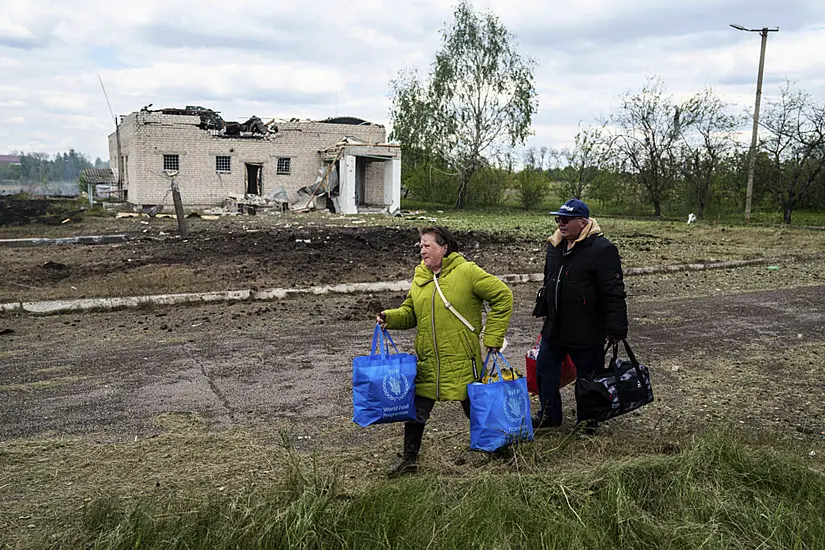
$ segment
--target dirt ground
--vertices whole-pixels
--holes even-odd
[[[401,303],[404,292],[340,296],[294,296],[280,301],[175,307],[40,317],[4,315],[0,328],[14,331],[0,336],[0,438],[46,435],[104,433],[106,438],[121,439],[153,433],[153,417],[168,412],[196,412],[217,428],[248,425],[285,418],[316,423],[346,422],[350,406],[349,387],[350,361],[366,349],[375,313]],[[317,284],[408,279],[418,260],[414,227],[385,227],[386,217],[362,220],[327,215],[268,218],[242,217],[214,221],[193,220],[192,238],[186,243],[172,235],[174,219],[100,219],[84,226],[28,226],[24,233],[0,234],[4,236],[124,233],[132,240],[124,244],[85,246],[0,247],[3,301],[163,292],[306,286]],[[823,421],[822,400],[811,399],[811,409],[800,416],[799,388],[825,389],[820,377],[802,376],[795,384],[764,388],[764,379],[781,381],[782,370],[769,365],[822,342],[825,283],[825,258],[795,259],[787,254],[780,268],[761,266],[734,269],[627,277],[632,340],[668,392],[679,380],[687,384],[655,407],[691,417],[694,409],[681,410],[674,402],[697,390],[695,382],[683,378],[702,376],[703,391],[727,394],[717,404],[728,409],[718,415],[740,414],[741,403],[731,403],[729,381],[745,357],[766,367],[759,377],[742,382],[772,402],[779,402],[776,418],[758,422],[785,427]],[[495,274],[540,272],[544,250],[533,239],[471,231],[456,231],[465,255]],[[680,237],[658,237],[633,227],[615,235],[624,256],[644,253],[635,262],[648,265],[665,251],[689,247]],[[512,356],[518,363],[535,336],[539,324],[528,315],[536,288],[534,284],[514,285],[516,304],[509,338],[513,343]],[[742,254],[732,230],[724,236]],[[401,345],[410,344],[410,334],[398,334]]]
[[[77,441],[97,446],[83,466],[86,477],[95,475],[94,456],[104,456],[106,445],[145,441],[179,429],[181,423],[213,433],[251,433],[272,442],[286,429],[296,449],[349,457],[344,467],[352,478],[383,471],[400,445],[400,425],[361,428],[351,423],[351,358],[367,353],[375,314],[404,300],[402,291],[351,295],[295,295],[276,301],[164,307],[39,317],[21,314],[0,314],[0,478],[17,479],[0,488],[0,535],[43,515],[38,510],[47,487],[28,493],[24,479],[48,479],[31,473],[35,464]],[[638,412],[607,423],[594,444],[598,455],[611,449],[658,445],[718,426],[785,441],[819,457],[825,456],[825,360],[825,258],[786,259],[777,270],[761,265],[732,269],[627,277],[631,343],[639,359],[650,367],[656,401]],[[250,220],[227,222],[222,231],[200,231],[187,243],[157,235],[119,245],[0,248],[3,301],[127,293],[144,284],[145,293],[281,286],[407,279],[418,260],[413,228],[328,224],[316,218],[312,225],[255,226]],[[542,254],[534,241],[474,232],[458,233],[468,256],[496,274],[541,271]],[[467,422],[456,403],[437,407],[426,435],[424,462],[432,467],[440,458],[458,459],[468,443]],[[538,333],[540,323],[529,316],[537,285],[515,284],[509,358],[518,366]],[[412,332],[393,334],[401,350],[411,351]],[[566,428],[572,419],[572,389],[564,389]],[[213,457],[192,456],[192,465],[221,456],[217,446]],[[143,220],[129,220],[135,238]],[[660,246],[656,237],[634,237]],[[93,482],[72,477],[72,483]]]
[[[116,234],[125,235],[128,242],[101,246],[56,245],[19,248],[0,246],[0,302],[191,292],[300,287],[347,282],[370,282],[409,279],[418,259],[416,226],[428,221],[394,219],[378,216],[356,219],[327,214],[301,215],[228,217],[217,220],[189,219],[190,238],[183,243],[177,235],[176,221],[170,218],[93,218],[60,226],[38,225],[0,228],[0,239]],[[771,228],[753,229],[707,226],[687,231],[682,226],[668,227],[615,220],[606,222],[608,234],[621,250],[625,267],[761,258],[785,262],[825,254],[825,232],[796,233]],[[544,234],[535,235],[519,231],[503,234],[461,228],[455,232],[464,255],[496,275],[542,272],[544,259]],[[789,239],[796,243],[792,248],[784,245]]]

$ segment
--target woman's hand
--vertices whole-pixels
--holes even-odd
[[[386,330],[386,313],[382,311],[377,315],[376,320],[382,330]]]

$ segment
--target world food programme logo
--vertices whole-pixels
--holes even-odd
[[[400,401],[406,397],[410,389],[410,384],[406,377],[402,376],[399,370],[393,368],[383,379],[383,393],[390,401]]]
[[[503,407],[506,418],[513,423],[521,423],[525,417],[526,410],[526,405],[524,397],[518,390],[508,390],[506,394]]]

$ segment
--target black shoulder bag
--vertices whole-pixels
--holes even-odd
[[[532,316],[537,317],[543,317],[547,316],[549,312],[549,308],[545,297],[546,291],[546,287],[543,285],[537,292],[535,304],[534,308],[532,312]]]

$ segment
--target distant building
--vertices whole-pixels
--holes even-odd
[[[21,165],[21,156],[17,155],[0,155],[0,165]]]
[[[99,198],[118,198],[119,190],[117,184],[117,180],[112,170],[108,168],[86,168],[81,173],[80,178],[81,182],[91,186],[95,196]]]
[[[228,197],[279,197],[297,207],[319,186],[326,191],[335,211],[347,214],[363,212],[392,212],[400,208],[400,146],[386,143],[386,129],[382,126],[350,117],[343,117],[321,121],[297,120],[265,123],[254,117],[242,124],[224,121],[213,111],[199,107],[188,107],[184,109],[142,110],[123,117],[117,132],[109,136],[110,165],[120,183],[124,200],[144,208],[167,202],[172,174],[179,186],[184,205],[191,207],[221,206]],[[329,177],[322,177],[331,165]]]

